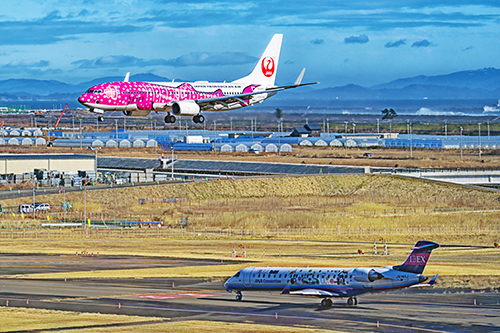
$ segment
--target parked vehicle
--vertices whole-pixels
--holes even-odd
[[[50,207],[50,204],[46,203],[35,203],[35,210],[40,210],[44,211],[52,209]]]
[[[19,207],[19,212],[22,213],[31,213],[33,212],[33,208],[32,205],[26,204],[20,204]]]

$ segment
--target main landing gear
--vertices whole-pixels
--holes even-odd
[[[200,114],[193,117],[193,122],[196,123],[204,123],[205,119],[206,118],[202,115]]]
[[[347,301],[347,305],[349,306],[353,306],[358,305],[358,301],[356,296],[355,298],[353,295],[353,297],[349,297]]]
[[[102,116],[98,116],[97,118],[99,122],[103,122],[104,121],[104,117]]]
[[[175,123],[176,119],[176,117],[172,115],[168,114],[169,115],[165,116],[164,121],[165,119],[165,123],[173,123],[171,124]]]
[[[323,307],[332,307],[333,303],[333,301],[329,298],[324,298],[323,300],[322,298],[321,305]]]
[[[242,295],[241,291],[237,291],[236,293],[236,297],[235,297],[237,301],[241,301],[242,299]]]

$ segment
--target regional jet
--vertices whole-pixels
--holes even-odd
[[[127,116],[144,117],[153,112],[166,112],[165,123],[172,123],[176,122],[176,116],[190,116],[195,123],[203,123],[206,118],[202,115],[202,111],[219,111],[232,110],[259,103],[281,91],[307,85],[315,84],[318,82],[301,84],[305,69],[302,70],[294,84],[286,86],[276,86],[275,81],[283,34],[275,34],[251,73],[244,77],[228,83],[202,81],[190,82],[129,82],[129,72],[123,82],[104,83],[92,87],[79,97],[78,101],[85,106],[92,112],[99,114],[98,121],[104,121],[104,111],[121,111]]]
[[[429,241],[418,241],[409,256],[403,264],[395,266],[387,266],[383,268],[370,267],[337,268],[327,267],[247,267],[240,270],[232,277],[228,279],[224,285],[227,291],[236,293],[236,300],[242,301],[242,291],[279,291],[283,294],[309,296],[322,298],[321,305],[330,308],[333,304],[332,298],[347,298],[347,305],[352,306],[358,304],[357,296],[363,294],[387,291],[415,286],[432,286],[438,276],[433,277],[428,284],[421,284],[429,278],[422,274],[433,249],[438,248],[439,244]]]

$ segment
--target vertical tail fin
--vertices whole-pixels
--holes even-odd
[[[424,270],[426,264],[428,260],[433,249],[438,248],[440,245],[434,242],[421,240],[417,242],[411,253],[406,260],[402,265],[392,267],[396,270],[418,274],[422,274]]]
[[[244,83],[259,84],[268,87],[274,86],[279,58],[283,34],[275,34],[271,40],[263,54],[251,73],[247,76],[234,81],[234,83]]]

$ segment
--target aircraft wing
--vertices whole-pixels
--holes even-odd
[[[291,291],[287,294],[294,295],[310,296],[314,296],[323,297],[321,296],[328,297],[338,297],[341,295],[339,294],[319,289],[316,289],[310,288],[308,289],[304,289]]]
[[[263,91],[257,91],[235,95],[225,96],[210,98],[193,100],[202,107],[208,104],[218,104],[216,103],[227,104],[237,102],[239,102],[248,106],[249,102],[247,100],[251,98],[252,96],[262,94],[276,93],[280,91],[303,86],[316,84],[319,82],[311,82],[313,83],[295,84],[287,86],[284,86],[269,88]]]

